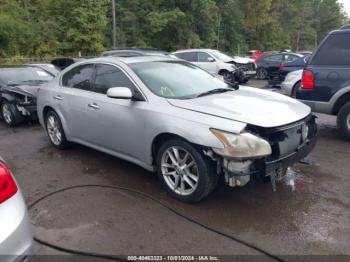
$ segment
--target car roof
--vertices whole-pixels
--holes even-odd
[[[179,53],[192,52],[196,52],[200,51],[209,52],[217,51],[221,52],[219,50],[211,49],[185,49],[181,50],[178,50],[173,53]]]
[[[112,57],[110,56],[95,58],[85,60],[82,62],[93,62],[91,63],[98,62],[111,62],[109,63],[121,62],[125,64],[131,64],[147,62],[152,62],[171,61],[182,61],[182,60],[169,57],[153,55],[149,55],[151,56],[147,56],[127,57]]]
[[[11,66],[0,66],[0,70],[18,69],[33,68],[38,69],[38,67],[31,65],[15,65]]]
[[[332,32],[329,33],[332,34],[346,34],[350,33],[350,25],[347,26],[349,27],[344,27],[344,29],[340,28],[342,29],[332,31]]]

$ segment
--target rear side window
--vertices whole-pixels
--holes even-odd
[[[321,46],[310,63],[312,65],[350,65],[350,34],[334,34],[329,36]]]
[[[300,57],[293,55],[291,55],[287,54],[289,55],[284,55],[284,61],[287,62],[293,62],[299,59]]]
[[[110,65],[101,64],[97,64],[96,67],[96,73],[94,87],[94,91],[98,93],[105,94],[106,94],[108,89],[114,87],[127,87],[131,89],[133,91],[135,87],[129,78],[118,68],[114,66]]]
[[[91,90],[91,84],[92,78],[94,71],[94,67],[92,64],[90,64],[78,66],[65,73],[62,79],[62,84],[63,86],[75,88],[85,90]]]
[[[265,60],[268,61],[278,62],[282,61],[282,55],[271,55],[273,56],[266,57]]]
[[[186,52],[184,53],[178,53],[174,55],[178,57],[178,58],[183,59],[187,61],[193,62],[197,62],[198,61],[197,57],[197,53],[195,52]]]

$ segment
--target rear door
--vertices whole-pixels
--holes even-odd
[[[345,31],[338,31],[329,35],[320,46],[314,55],[311,58],[306,68],[314,73],[314,88],[309,90],[301,90],[296,97],[305,100],[310,100],[322,102],[328,102],[334,94],[344,87],[350,86],[350,34]]]
[[[82,140],[87,140],[87,131],[89,127],[87,112],[88,107],[87,106],[89,100],[92,96],[92,80],[94,72],[94,64],[86,64],[75,67],[63,75],[60,88],[55,90],[54,98],[58,109],[67,125],[67,131],[72,138]]]

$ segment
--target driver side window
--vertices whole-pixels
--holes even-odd
[[[131,89],[132,90],[134,90],[135,86],[134,85],[128,77],[120,69],[116,67],[111,65],[101,64],[96,64],[96,74],[95,78],[93,91],[98,92],[96,93],[106,94],[108,89],[110,88],[117,87],[127,87]]]
[[[209,54],[208,54],[204,52],[198,52],[198,62],[214,62],[213,56],[212,58]]]

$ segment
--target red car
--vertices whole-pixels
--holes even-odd
[[[254,60],[254,64],[255,62],[264,52],[260,50],[252,50],[248,52],[248,55]]]

